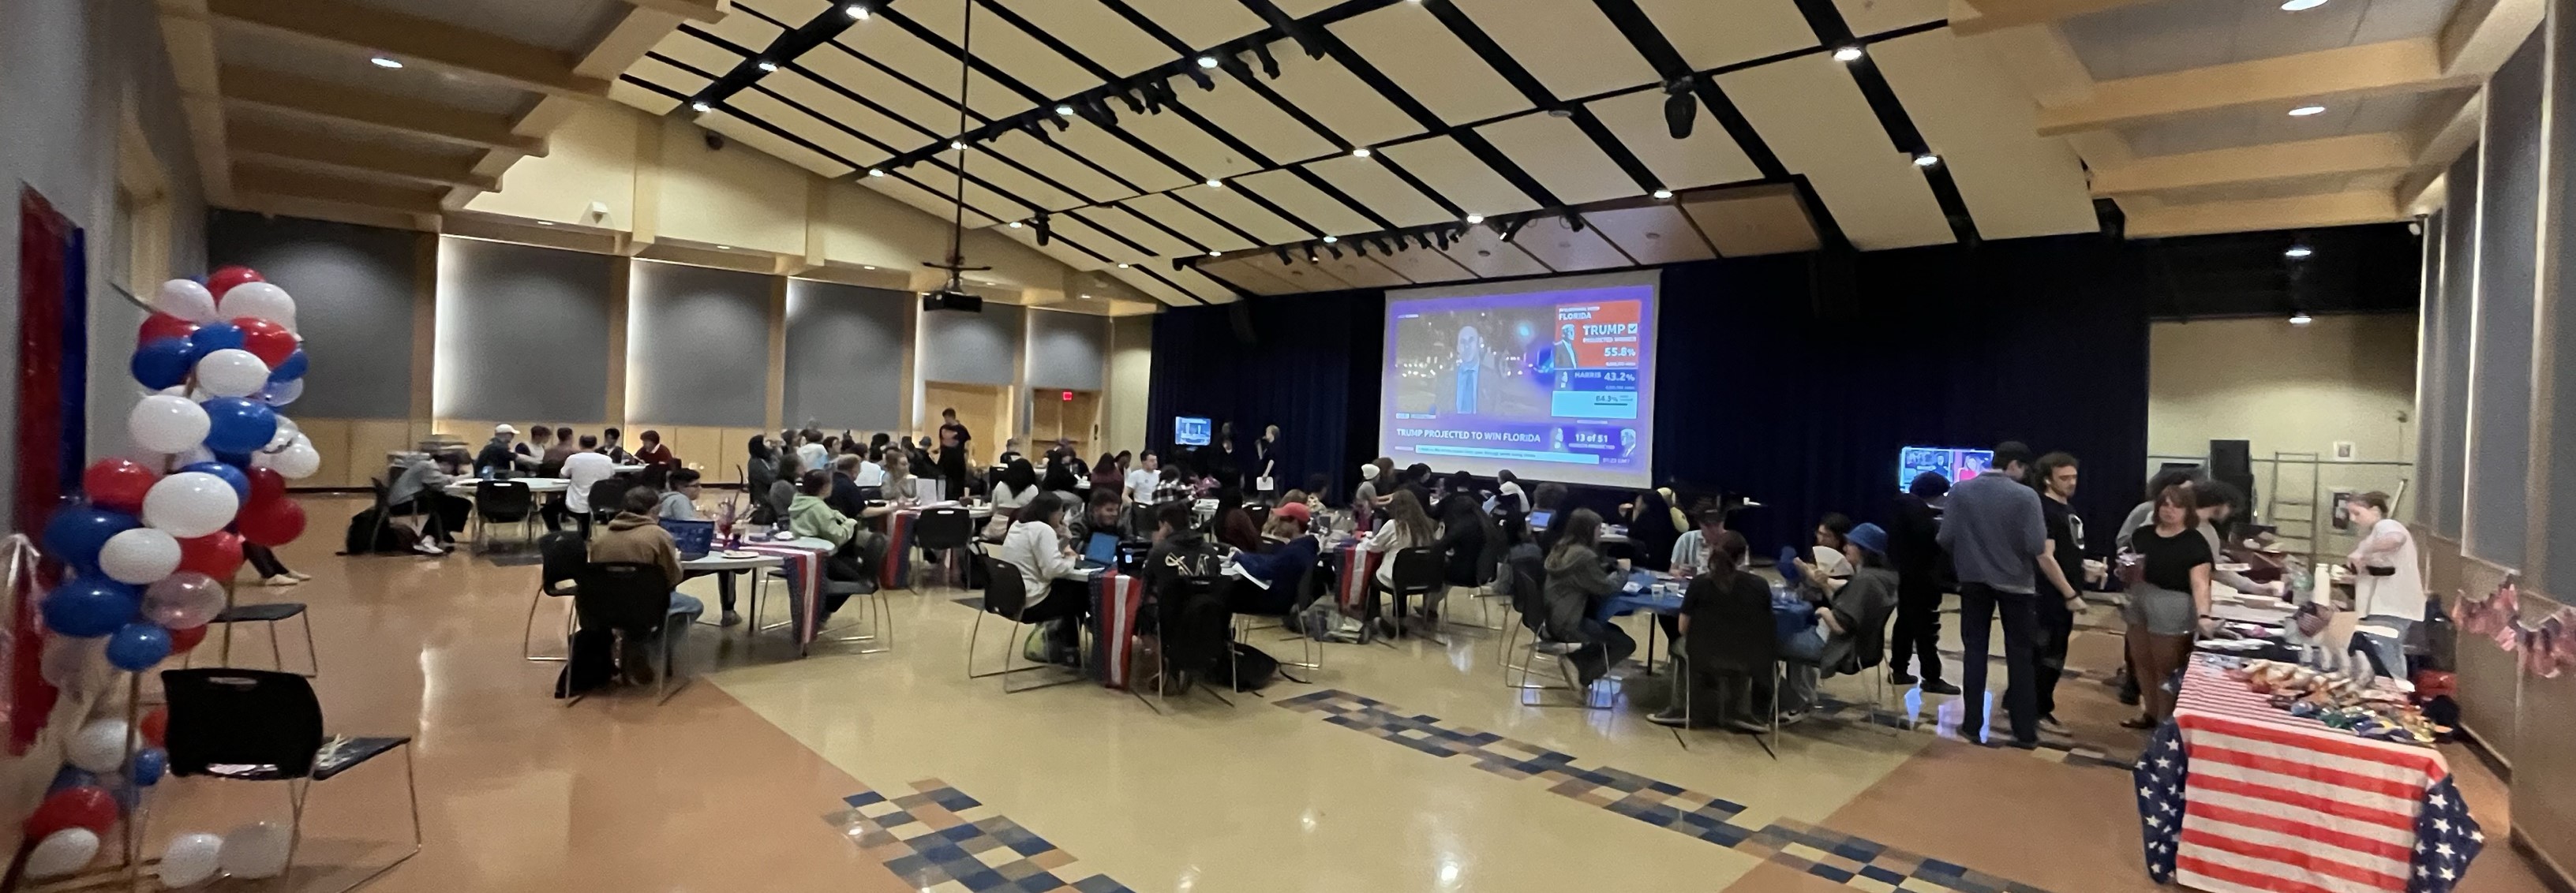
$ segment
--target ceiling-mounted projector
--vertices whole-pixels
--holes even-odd
[[[923,311],[951,310],[980,313],[983,302],[981,297],[962,291],[950,289],[941,290],[925,293],[922,298],[922,307]]]

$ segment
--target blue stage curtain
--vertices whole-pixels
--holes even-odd
[[[1281,491],[1303,486],[1310,474],[1327,475],[1327,501],[1339,505],[1356,484],[1355,465],[1374,451],[1384,302],[1381,291],[1355,291],[1277,299],[1255,299],[1223,306],[1172,310],[1156,317],[1148,408],[1149,444],[1168,455],[1176,416],[1202,416],[1233,423],[1238,462],[1246,473],[1254,471],[1254,444],[1266,424],[1282,426],[1276,482]]]

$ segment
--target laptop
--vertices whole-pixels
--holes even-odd
[[[1527,526],[1533,531],[1546,529],[1552,520],[1553,510],[1538,510],[1529,513],[1526,518]]]
[[[1118,548],[1120,540],[1116,534],[1104,531],[1096,531],[1091,533],[1083,551],[1083,559],[1086,564],[1098,566],[1114,566],[1118,560]]]

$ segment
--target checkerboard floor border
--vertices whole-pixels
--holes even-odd
[[[1406,715],[1381,702],[1339,690],[1326,690],[1273,702],[1279,707],[1318,715],[1323,721],[1444,758],[1463,755],[1479,770],[1516,780],[1538,779],[1552,793],[1856,889],[1881,893],[1912,890],[1921,893],[2047,893],[2042,889],[1803,822],[1779,818],[1755,827],[1739,820],[1746,806],[1607,766],[1583,766],[1575,756],[1449,723],[1428,715]]]
[[[1133,893],[1127,886],[1103,874],[1084,874],[1074,869],[1075,857],[990,807],[938,779],[911,782],[915,792],[890,798],[872,789],[843,798],[848,808],[825,814],[822,820],[842,832],[862,850],[917,891],[936,893]]]

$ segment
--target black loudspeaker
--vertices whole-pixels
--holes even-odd
[[[2254,502],[2254,477],[2251,465],[2250,442],[2246,440],[2228,440],[2212,439],[2209,445],[2211,479],[2229,483],[2246,494],[2249,512]]]

